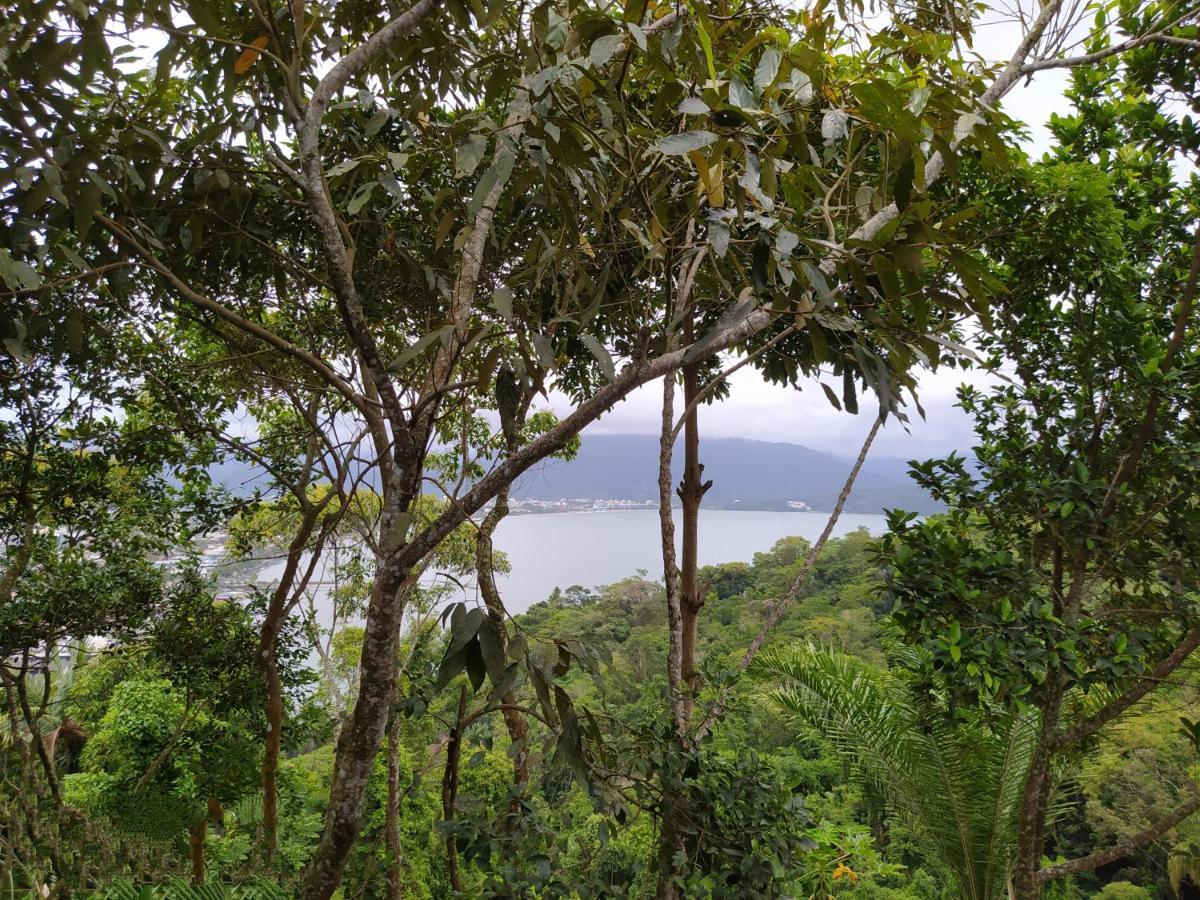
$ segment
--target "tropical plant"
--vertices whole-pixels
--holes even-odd
[[[1036,721],[1030,714],[1000,715],[991,720],[953,721],[912,692],[901,676],[874,667],[855,657],[809,645],[803,649],[763,654],[753,667],[756,675],[780,682],[769,694],[778,705],[792,715],[806,735],[827,744],[851,766],[856,775],[886,797],[892,810],[912,829],[927,854],[962,897],[971,900],[994,900],[1005,895],[1015,857],[1020,793],[1035,744]]]

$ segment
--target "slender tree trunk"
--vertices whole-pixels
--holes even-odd
[[[62,801],[59,784],[53,761],[38,726],[38,717],[34,715],[28,697],[25,681],[28,657],[27,653],[23,660],[22,670],[14,680],[17,695],[35,753],[42,767],[51,796],[57,806],[62,806]]]
[[[698,534],[700,505],[712,482],[703,482],[704,465],[700,462],[700,440],[698,422],[698,406],[694,404],[700,389],[698,366],[692,365],[683,368],[685,413],[684,436],[684,465],[683,476],[677,491],[682,503],[681,517],[682,525],[680,567],[680,592],[682,641],[681,676],[685,687],[684,700],[686,716],[690,719],[695,697],[700,687],[697,668],[698,618],[704,602],[704,588],[698,583]],[[693,339],[693,326],[689,318],[685,333],[685,340],[689,345]]]
[[[461,688],[458,706],[457,719],[449,735],[446,751],[447,756],[443,775],[442,792],[443,820],[448,824],[452,823],[455,816],[455,805],[458,791],[459,763],[461,752],[462,729],[467,707],[467,689],[465,685]],[[448,873],[451,884],[456,893],[461,895],[464,890],[458,863],[457,840],[452,830],[448,830],[445,841]]]
[[[261,776],[263,802],[262,829],[262,852],[267,862],[274,861],[277,849],[278,813],[278,765],[281,748],[281,732],[284,714],[282,687],[272,639],[271,647],[264,652],[261,662],[267,695],[266,706],[267,722]]]
[[[278,812],[278,763],[281,750],[281,736],[284,714],[283,694],[277,659],[277,644],[290,608],[289,600],[293,595],[301,560],[316,528],[317,521],[325,505],[304,505],[302,518],[289,546],[284,570],[270,600],[260,630],[258,650],[258,663],[265,683],[267,724],[261,773],[263,812],[261,827],[262,853],[268,862],[273,861],[277,850]],[[311,565],[302,582],[306,584],[314,569]],[[304,482],[297,495],[303,497]]]
[[[494,505],[481,522],[476,540],[476,565],[478,585],[489,617],[495,626],[502,648],[507,650],[508,640],[505,607],[496,585],[493,561],[493,535],[498,525],[509,512],[509,492],[507,487],[497,495]],[[503,716],[513,749],[513,782],[519,792],[523,792],[529,779],[528,724],[517,706],[517,697],[511,688],[502,696]],[[519,801],[514,796],[513,802],[514,812]]]
[[[668,688],[676,742],[681,749],[686,743],[691,706],[687,699],[682,674],[683,640],[680,577],[675,545],[675,529],[672,506],[671,473],[674,437],[674,408],[675,380],[671,373],[664,377],[664,386],[658,474],[660,528],[668,627]],[[671,790],[665,769],[660,774],[663,795],[656,865],[658,872],[656,895],[661,900],[677,900],[678,891],[674,881],[675,871],[674,856],[683,847],[676,825],[675,793]]]
[[[1013,888],[1017,900],[1041,900],[1041,884],[1038,875],[1045,842],[1045,824],[1052,784],[1052,772],[1051,767],[1054,750],[1054,738],[1058,727],[1063,691],[1061,674],[1053,670],[1046,700],[1043,704],[1038,740],[1023,789],[1018,824],[1018,843]]]
[[[198,823],[189,830],[189,839],[192,874],[192,884],[202,887],[205,883],[205,842],[207,830],[207,815],[202,815]]]
[[[385,840],[389,858],[386,887],[386,900],[400,900],[403,892],[402,887],[404,863],[400,827],[400,807],[401,797],[399,751],[402,718],[394,712],[388,732],[387,763],[387,802],[385,828]]]

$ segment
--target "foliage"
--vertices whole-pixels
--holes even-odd
[[[801,650],[765,656],[756,665],[758,673],[781,683],[771,697],[795,717],[806,733],[829,745],[853,766],[857,776],[872,783],[913,830],[929,860],[943,872],[960,896],[977,900],[993,900],[1005,894],[1015,851],[1018,799],[1033,748],[1036,729],[1028,716],[1014,716],[1007,722],[963,722],[947,724],[943,710],[926,708],[900,677],[877,670],[852,657],[811,647]]]

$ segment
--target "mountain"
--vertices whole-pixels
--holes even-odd
[[[701,446],[701,460],[705,466],[704,478],[714,481],[703,503],[708,508],[772,510],[795,509],[788,501],[799,501],[814,510],[831,510],[853,462],[796,444],[767,442],[736,438],[705,438]],[[548,501],[566,499],[652,501],[657,498],[658,437],[649,435],[584,435],[578,458],[570,462],[549,460],[522,476],[513,490],[514,499]],[[847,512],[876,513],[885,508],[902,508],[924,513],[938,511],[941,507],[907,477],[907,462],[892,458],[867,459],[845,508]],[[674,481],[681,477],[682,445],[675,450]]]
[[[703,506],[718,509],[785,510],[807,507],[819,511],[831,511],[853,461],[795,444],[767,442],[736,438],[704,438],[701,445],[701,459],[705,466],[705,478],[714,480]],[[520,477],[513,489],[514,511],[538,512],[538,503],[526,503],[524,510],[520,501],[621,501],[648,505],[657,502],[658,437],[650,435],[584,435],[578,457],[570,463],[549,459]],[[941,507],[907,477],[907,463],[901,459],[868,457],[844,510],[850,513],[877,513],[886,508],[900,508],[925,513],[940,511]],[[211,468],[213,479],[240,496],[268,486],[269,480],[261,471],[235,460],[227,460]],[[674,482],[679,482],[682,460],[682,443],[675,451]],[[572,508],[589,508],[589,504],[573,504]],[[605,503],[590,506],[603,509]]]

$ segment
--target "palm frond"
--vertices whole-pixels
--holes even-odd
[[[802,729],[824,741],[850,765],[856,776],[879,789],[897,816],[906,822],[966,899],[989,900],[1003,896],[1015,852],[1017,815],[1021,790],[1036,740],[1036,723],[1029,715],[1001,716],[986,726],[950,721],[938,710],[925,709],[902,680],[845,654],[809,646],[792,652],[765,654],[755,666],[755,673],[779,683],[768,696],[791,714]]]

